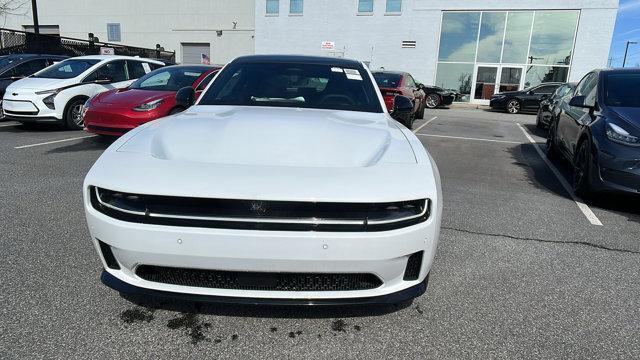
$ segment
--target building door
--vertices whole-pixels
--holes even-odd
[[[487,104],[495,92],[497,85],[499,67],[491,65],[478,65],[476,68],[472,90],[472,100],[474,103]]]
[[[523,77],[522,76],[524,72],[524,67],[502,66],[500,73],[499,86],[496,93],[499,93],[513,91],[517,91],[521,90]]]
[[[210,59],[210,43],[181,43],[182,51],[182,64],[202,64],[206,55],[206,59]]]

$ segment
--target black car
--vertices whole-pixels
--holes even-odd
[[[419,89],[423,90],[426,96],[425,98],[426,106],[427,107],[432,109],[441,106],[447,106],[452,104],[455,98],[456,94],[452,91],[444,89],[440,87],[428,85],[420,84],[419,82],[418,87]]]
[[[549,97],[544,97],[538,109],[536,120],[536,126],[539,128],[547,128],[554,117],[558,115],[559,111],[559,107],[557,106],[564,98],[572,95],[576,85],[575,83],[567,83],[562,85]]]
[[[12,54],[10,55],[0,56],[0,105],[6,89],[12,82],[21,79],[47,67],[55,62],[61,61],[67,58],[66,56],[39,54]]]
[[[549,96],[555,92],[557,88],[563,84],[559,82],[548,82],[532,87],[520,91],[499,93],[493,96],[490,101],[490,108],[498,110],[505,110],[510,113],[515,114],[527,110],[537,110],[544,96]]]
[[[569,160],[573,166],[573,187],[576,194],[583,197],[587,197],[599,191],[610,191],[636,194],[640,192],[640,69],[619,69],[617,70],[596,70],[589,73],[580,81],[568,102],[564,101],[560,103],[560,112],[556,120],[552,122],[547,141],[547,153],[550,158],[561,156]]]

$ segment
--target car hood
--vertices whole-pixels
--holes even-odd
[[[62,79],[40,78],[28,77],[17,81],[11,84],[7,89],[13,92],[19,92],[20,90],[35,91],[43,91],[56,89],[76,83],[75,79]]]
[[[631,126],[635,128],[636,132],[640,130],[640,107],[610,107],[611,111],[619,118]]]
[[[123,89],[114,89],[101,94],[96,99],[96,103],[108,105],[120,108],[129,108],[137,106],[144,103],[160,99],[164,99],[174,97],[176,92],[172,91],[156,91],[136,89],[130,89],[127,88]]]
[[[155,158],[177,162],[188,162],[241,165],[314,167],[370,167],[382,162],[403,163],[416,163],[416,158],[406,137],[386,114],[325,110],[288,108],[210,106],[193,106],[186,113],[152,122],[116,151],[145,153]]]

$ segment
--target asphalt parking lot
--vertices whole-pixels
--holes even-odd
[[[640,358],[640,203],[637,198],[610,197],[585,205],[565,191],[562,181],[570,181],[568,165],[561,163],[547,164],[536,148],[545,143],[532,115],[513,115],[477,110],[442,109],[430,111],[416,125],[417,134],[436,160],[441,173],[445,202],[441,238],[427,293],[402,307],[370,308],[293,309],[171,303],[134,304],[98,282],[101,266],[89,239],[80,198],[83,177],[109,143],[80,131],[70,132],[51,127],[25,128],[10,122],[0,122],[0,279],[0,358],[204,358],[437,358]]]

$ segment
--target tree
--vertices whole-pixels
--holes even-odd
[[[27,5],[28,1],[26,0],[0,0],[0,16],[4,17],[8,15],[26,15],[29,9]]]

